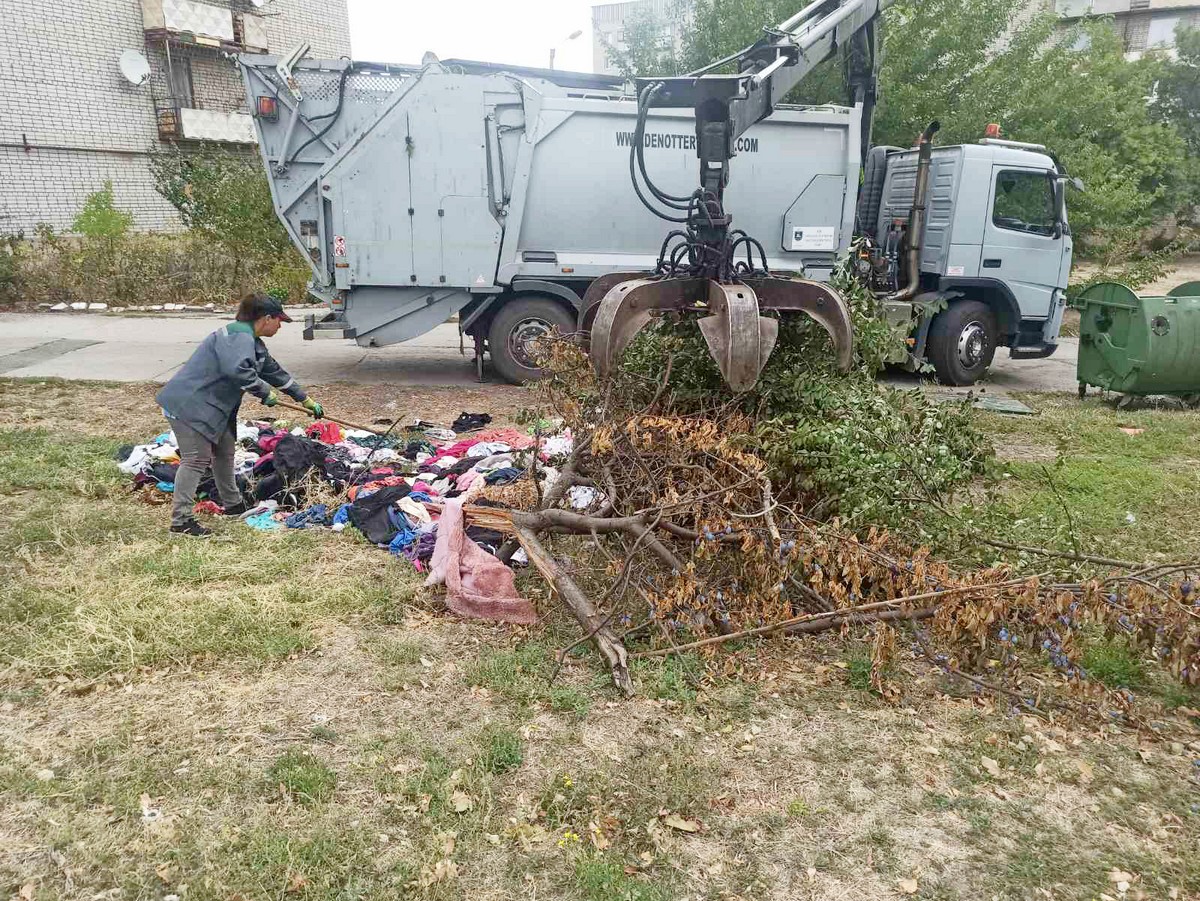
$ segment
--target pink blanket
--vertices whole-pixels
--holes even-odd
[[[537,620],[532,603],[516,594],[512,570],[471,540],[465,533],[462,499],[446,500],[438,525],[438,533],[425,586],[432,586],[445,583],[447,591],[447,604],[452,611],[461,616],[528,625]]]

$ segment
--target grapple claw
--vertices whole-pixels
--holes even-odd
[[[755,292],[743,283],[724,284],[716,281],[708,281],[708,305],[709,315],[699,320],[699,326],[710,351],[724,379],[735,392],[743,392],[753,387],[777,341],[778,333],[778,321],[759,315],[759,305]]]
[[[849,310],[837,292],[825,284],[811,280],[762,277],[727,283],[701,278],[662,278],[630,273],[608,275],[596,291],[589,289],[588,298],[604,289],[604,298],[587,306],[581,319],[582,331],[590,334],[590,353],[595,371],[603,378],[613,371],[630,342],[657,312],[692,310],[706,314],[698,321],[703,337],[724,379],[736,393],[748,390],[756,383],[778,340],[779,321],[760,314],[760,307],[786,314],[803,312],[819,323],[831,337],[839,370],[848,371],[853,362],[853,328]]]
[[[608,292],[598,306],[591,322],[590,353],[594,369],[603,379],[613,370],[631,341],[642,328],[649,323],[655,311],[680,311],[697,300],[696,292],[703,289],[704,279],[673,279],[635,278],[617,283]]]
[[[757,295],[760,307],[784,313],[803,312],[820,324],[831,337],[838,369],[842,372],[848,372],[853,363],[853,345],[854,331],[849,309],[837,291],[827,284],[805,279],[769,278],[746,278],[743,283],[752,288]]]

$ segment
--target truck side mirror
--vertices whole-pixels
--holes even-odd
[[[1066,222],[1065,203],[1065,184],[1063,178],[1052,179],[1054,207],[1054,218],[1053,235],[1056,239],[1061,237],[1065,234],[1070,234],[1069,228]]]

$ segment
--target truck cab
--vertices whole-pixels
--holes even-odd
[[[980,143],[934,147],[930,165],[926,219],[920,246],[920,293],[912,300],[914,362],[929,361],[943,382],[964,386],[975,382],[989,366],[997,348],[1006,347],[1013,358],[1047,357],[1056,351],[1072,257],[1072,240],[1064,206],[1065,176],[1055,159],[1041,146],[985,137]],[[883,246],[907,218],[913,203],[917,151],[878,147],[871,150],[859,210],[860,229]],[[874,197],[879,209],[869,209]]]

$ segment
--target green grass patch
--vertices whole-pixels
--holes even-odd
[[[668,901],[672,896],[665,887],[627,874],[623,863],[618,857],[600,854],[582,855],[576,862],[574,875],[575,883],[582,897],[588,901]]]
[[[490,725],[484,729],[479,738],[481,749],[477,758],[478,765],[487,773],[497,775],[513,770],[520,766],[524,758],[524,743],[518,734],[505,726]]]
[[[42,429],[27,430],[0,428],[0,495],[26,490],[49,491],[83,497],[105,497],[124,490],[128,480],[117,468],[113,455],[120,443],[116,440],[55,433]]]
[[[1099,397],[1083,400],[1061,395],[1033,395],[1022,398],[1039,412],[1037,416],[1023,417],[982,414],[982,423],[1005,457],[1005,447],[1013,448],[1012,459],[999,466],[1002,488],[997,498],[963,511],[965,517],[986,534],[1036,546],[1071,549],[1077,540],[1084,551],[1140,561],[1163,549],[1163,535],[1171,535],[1170,555],[1186,559],[1200,554],[1200,522],[1192,513],[1195,498],[1200,491],[1200,471],[1196,464],[1196,447],[1200,432],[1200,412],[1171,409],[1119,411]],[[1129,435],[1122,428],[1143,430]]]
[[[857,690],[867,692],[871,691],[871,681],[872,661],[870,652],[861,648],[857,648],[845,656],[847,680],[850,686]]]
[[[705,666],[699,657],[691,653],[682,653],[658,658],[640,658],[632,662],[630,669],[634,679],[644,693],[656,699],[672,701],[685,706],[694,705],[700,682],[705,673]]]
[[[1099,681],[1109,688],[1122,688],[1139,689],[1145,686],[1147,682],[1145,667],[1128,643],[1117,639],[1109,638],[1089,641],[1081,657],[1081,662],[1090,679]]]
[[[296,799],[305,804],[321,803],[331,798],[337,784],[337,776],[330,767],[310,752],[302,749],[291,749],[275,761],[266,773],[273,786],[277,786]]]

